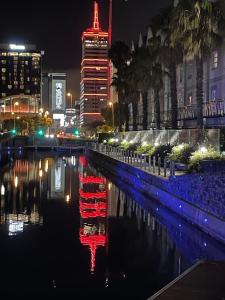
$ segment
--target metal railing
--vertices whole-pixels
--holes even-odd
[[[134,151],[124,150],[117,147],[113,147],[108,145],[102,144],[97,144],[97,142],[93,150],[95,150],[106,155],[115,159],[123,162],[135,167],[143,170],[152,174],[164,177],[175,176],[175,162],[166,158],[162,159],[159,157],[140,154],[135,153]]]

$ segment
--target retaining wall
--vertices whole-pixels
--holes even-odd
[[[121,180],[134,187],[141,192],[154,198],[164,205],[200,228],[218,240],[225,242],[225,172],[214,173],[190,174],[171,177],[167,179],[153,175],[142,170],[92,150],[87,150],[87,155],[97,163],[101,167],[105,169],[110,173],[121,178]]]

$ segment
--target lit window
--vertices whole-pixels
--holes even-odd
[[[8,85],[8,89],[12,89],[12,85]]]
[[[212,86],[211,93],[211,98],[212,100],[216,100],[217,94],[217,88],[215,85],[213,88]]]
[[[192,94],[189,94],[188,97],[188,101],[187,105],[192,105]]]
[[[6,68],[3,68],[1,69],[4,74],[6,72]]]
[[[213,54],[213,67],[214,69],[218,67],[218,51],[214,51]]]

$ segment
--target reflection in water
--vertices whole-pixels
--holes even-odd
[[[111,294],[116,292],[116,299],[146,299],[168,282],[173,279],[199,259],[225,259],[225,247],[215,241],[166,209],[153,200],[145,198],[131,187],[121,182],[116,178],[104,177],[84,156],[56,157],[30,154],[27,159],[17,159],[12,167],[0,175],[0,256],[4,258],[1,267],[2,272],[6,274],[2,280],[2,286],[8,291],[12,290],[12,282],[8,281],[12,269],[20,269],[21,275],[13,281],[13,288],[18,291],[29,289],[37,291],[73,291],[75,295],[85,289],[92,296],[99,296],[104,295],[104,299],[108,299]],[[25,272],[29,267],[30,273]],[[18,255],[14,256],[15,250]]]
[[[1,179],[1,207],[0,216],[1,224],[6,224],[8,227],[8,236],[16,235],[24,231],[25,226],[30,225],[35,225],[37,224],[42,225],[43,221],[43,218],[41,214],[41,209],[40,200],[37,196],[40,192],[40,187],[37,181],[36,182],[38,170],[36,165],[26,160],[16,160],[15,164],[9,171],[4,173]]]
[[[94,272],[95,268],[95,261],[96,251],[99,246],[106,246],[106,228],[107,206],[107,196],[105,188],[106,186],[106,179],[98,176],[93,176],[90,166],[86,161],[85,157],[81,156],[79,160],[80,164],[79,171],[80,188],[79,189],[79,200],[81,220],[80,233],[80,240],[82,245],[86,245],[89,247],[91,254],[91,272]]]

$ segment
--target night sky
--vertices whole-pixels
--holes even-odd
[[[77,99],[79,96],[79,71],[81,56],[81,34],[83,30],[92,25],[93,4],[93,0],[77,0],[69,1],[65,0],[59,1],[36,1],[24,2],[18,1],[15,3],[5,0],[1,5],[0,30],[0,43],[13,43],[36,44],[39,49],[45,51],[43,62],[43,67],[44,71],[66,71],[68,82],[67,90],[72,91]],[[113,41],[122,40],[126,42],[130,45],[132,40],[137,41],[140,30],[144,33],[151,17],[155,15],[160,9],[168,4],[171,0],[113,0]],[[100,12],[100,23],[105,31],[108,25],[108,0],[99,0]]]

